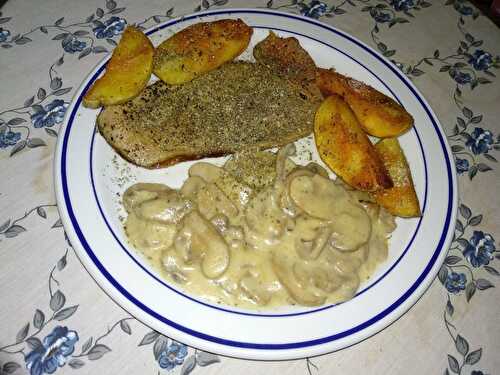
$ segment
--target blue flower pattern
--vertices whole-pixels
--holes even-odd
[[[451,69],[449,72],[450,75],[456,83],[462,85],[470,83],[472,81],[472,77],[469,73],[460,71],[461,70],[455,69]]]
[[[471,57],[470,57],[468,62],[477,70],[480,71],[484,71],[491,67],[491,66],[493,62],[493,58],[491,54],[482,50],[476,50]]]
[[[0,43],[2,43],[6,41],[8,39],[11,34],[9,30],[4,29],[0,27]]]
[[[391,21],[392,18],[390,13],[385,12],[377,8],[373,8],[370,12],[371,16],[375,19],[376,22],[381,23],[386,23],[390,21]]]
[[[448,275],[448,277],[446,280],[445,285],[446,289],[451,293],[456,294],[460,292],[461,291],[465,290],[465,285],[467,280],[465,274],[463,273],[459,273],[453,272]]]
[[[162,369],[171,370],[175,367],[179,365],[183,364],[184,360],[188,353],[187,346],[183,344],[174,341],[163,350],[160,354],[158,358],[158,364]]]
[[[476,127],[466,142],[465,145],[476,155],[488,153],[491,149],[494,142],[492,133],[488,130],[483,129],[478,127]]]
[[[44,338],[42,346],[36,348],[27,355],[25,359],[27,369],[30,370],[31,375],[53,374],[57,369],[57,368],[65,365],[67,357],[73,353],[75,348],[75,344],[79,339],[77,332],[68,330],[68,327],[56,326],[50,334]]]
[[[86,47],[87,43],[83,41],[81,41],[73,35],[66,38],[62,41],[62,46],[65,51],[72,54],[76,52],[80,52],[81,51]]]
[[[14,132],[10,130],[3,130],[5,131],[0,131],[0,148],[7,148],[7,147],[15,145],[19,140],[22,134],[18,132]]]
[[[473,267],[480,267],[488,264],[493,258],[493,253],[496,249],[493,237],[489,234],[482,231],[474,231],[473,235],[470,239],[469,243],[466,247],[463,252],[464,257],[466,258]]]
[[[455,161],[457,172],[458,174],[462,174],[468,171],[469,169],[469,161],[466,159],[456,158],[456,163]]]
[[[462,0],[456,0],[454,4],[454,8],[461,14],[465,16],[469,16],[474,14],[474,10],[466,1]]]
[[[324,3],[316,0],[312,0],[308,5],[304,4],[303,3],[300,12],[302,15],[316,19],[317,19],[324,15],[327,11],[327,5]]]
[[[31,115],[31,119],[35,128],[51,127],[62,122],[63,119],[68,106],[69,105],[60,99],[55,99],[44,107],[39,111]]]
[[[391,4],[396,11],[407,11],[411,9],[415,6],[415,4],[413,0],[392,0],[391,3]]]
[[[125,19],[113,16],[93,29],[95,36],[99,39],[108,38],[112,38],[120,33],[124,30],[127,23]]]

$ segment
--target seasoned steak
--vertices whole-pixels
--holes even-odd
[[[106,107],[97,118],[98,128],[103,137],[126,159],[137,165],[149,168],[167,166],[182,161],[229,154],[248,148],[264,149],[284,145],[312,133],[315,110],[321,101],[319,97],[311,97],[301,86],[275,74],[264,65],[245,62],[229,63],[190,82],[180,85],[169,85],[159,81],[149,86],[136,98],[124,104]]]

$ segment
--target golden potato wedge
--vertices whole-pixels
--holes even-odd
[[[179,84],[191,81],[196,76],[215,69],[224,63],[232,60],[242,53],[248,46],[253,30],[240,19],[236,20],[225,19],[212,22],[194,24],[182,30],[160,44],[155,51],[153,65],[153,73],[165,82],[171,84]]]
[[[314,61],[305,49],[304,50],[297,39],[293,37],[283,38],[279,37],[271,31],[268,36],[254,47],[253,54],[257,62],[266,65],[279,75],[299,83],[303,87],[306,89],[308,96],[321,100],[321,94],[316,83],[316,66]]]
[[[391,188],[378,191],[372,193],[375,200],[378,204],[386,209],[393,215],[403,217],[420,217],[421,213],[418,199],[415,191],[410,169],[404,154],[397,139],[395,138],[386,138],[379,141],[375,146],[376,151],[380,156],[393,182],[394,186]]]
[[[354,114],[345,101],[339,95],[333,95],[326,98],[320,106],[315,115],[314,132],[316,145],[321,159],[340,177],[349,185],[359,190],[368,191],[375,191],[392,187],[392,182],[385,167],[371,142],[359,124]]]
[[[399,136],[411,128],[413,124],[413,118],[403,107],[387,96],[368,85],[349,77],[343,75],[331,70],[319,68],[317,70],[316,83],[324,96],[335,94],[340,95],[348,103],[364,130],[371,135],[382,138]]]
[[[119,43],[115,49],[109,62],[107,63],[104,75],[95,82],[92,87],[88,90],[83,99],[83,105],[90,108],[97,108],[103,106],[123,103],[135,97],[142,91],[149,81],[152,71],[152,67],[154,48],[147,36],[139,29],[130,25],[125,30]]]

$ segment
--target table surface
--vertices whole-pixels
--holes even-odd
[[[464,0],[438,0],[234,1],[200,1],[48,0],[41,2],[18,0],[7,2],[0,10],[0,288],[0,374],[45,373],[121,373],[234,374],[275,373],[300,374],[494,374],[500,371],[500,291],[499,201],[500,99],[500,29]],[[261,362],[222,357],[187,347],[153,331],[123,310],[104,293],[81,265],[64,234],[55,203],[52,174],[52,162],[58,132],[72,95],[95,64],[114,48],[126,24],[140,24],[145,27],[200,10],[225,7],[267,7],[315,18],[354,35],[392,60],[418,87],[430,103],[444,127],[455,158],[460,194],[460,205],[454,240],[438,278],[414,307],[396,322],[378,334],[350,348],[314,358],[279,362]]]

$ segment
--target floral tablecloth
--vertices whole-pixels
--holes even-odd
[[[500,147],[500,62],[500,30],[465,0],[427,0],[242,1],[206,0],[201,1],[52,0],[38,1],[10,0],[0,10],[0,374],[86,373],[105,374],[123,373],[230,374],[280,373],[299,374],[495,374],[500,372],[500,247],[498,241],[500,234],[500,168],[497,163]],[[454,239],[445,262],[432,286],[410,311],[382,332],[352,347],[320,357],[284,362],[260,362],[221,357],[188,347],[151,330],[119,307],[100,289],[81,265],[64,233],[55,202],[52,178],[52,159],[60,125],[76,88],[95,64],[114,48],[126,25],[135,24],[146,28],[163,21],[201,10],[225,7],[266,7],[315,18],[344,30],[367,43],[393,61],[426,96],[444,127],[454,155],[459,178],[460,206]]]

